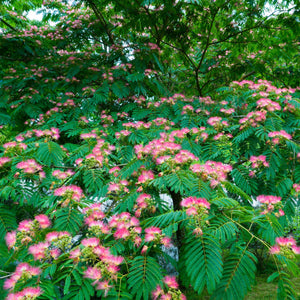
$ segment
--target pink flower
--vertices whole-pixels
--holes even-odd
[[[295,246],[296,244],[296,242],[294,238],[292,237],[277,237],[275,240],[278,245],[281,246]]]
[[[79,248],[77,248],[75,249],[71,251],[70,250],[69,257],[72,259],[76,259],[80,258],[81,254],[81,252]]]
[[[152,292],[153,300],[155,300],[159,299],[159,298],[164,292],[160,286],[159,285],[155,288],[157,289]]]
[[[10,250],[15,244],[16,242],[16,231],[11,231],[13,232],[8,232],[5,237],[6,244]]]
[[[291,247],[293,252],[296,254],[300,254],[300,247],[295,245],[291,245],[293,246]]]
[[[280,246],[278,245],[274,245],[276,246],[272,246],[270,249],[270,253],[273,254],[279,254],[280,252]]]
[[[148,246],[144,245],[141,251],[141,254],[145,254],[147,252],[148,248]]]
[[[85,197],[84,196],[82,190],[79,186],[73,185],[69,185],[71,186],[63,186],[54,190],[54,195],[57,196],[63,196],[67,198],[68,199],[72,199],[77,202],[79,202],[81,198]]]
[[[32,288],[34,287],[30,287],[23,289],[21,292],[24,298],[25,296],[25,299],[34,299],[41,295],[42,293],[42,289],[41,291],[40,287]]]
[[[190,207],[186,210],[186,214],[190,216],[191,215],[197,215],[197,211],[196,207],[192,207],[194,206]]]
[[[154,178],[154,173],[150,170],[143,170],[141,174],[138,178],[138,183],[144,183],[148,181],[149,180],[153,180]]]
[[[50,242],[54,241],[58,239],[59,233],[55,231],[53,232],[49,232],[46,236],[46,241]]]
[[[91,247],[93,248],[99,245],[100,241],[98,238],[92,237],[94,238],[87,238],[82,240],[81,243],[83,245],[86,247]]]
[[[105,291],[104,296],[105,298],[107,295],[107,293],[109,289],[113,287],[112,285],[109,285],[109,281],[108,280],[104,280],[104,281],[98,283],[96,289],[100,290],[104,290]]]
[[[51,223],[49,219],[46,215],[37,215],[39,216],[35,216],[35,220],[37,220],[38,221],[41,228],[44,229],[50,227]]]
[[[118,239],[125,239],[130,236],[130,232],[125,228],[119,228],[119,230],[118,228],[114,234],[114,237]]]
[[[28,232],[32,230],[33,228],[33,221],[31,220],[24,220],[20,222],[18,227],[17,230],[19,231]]]
[[[162,239],[161,237],[160,243],[166,247],[169,248],[171,245],[171,239],[168,237],[163,237]]]
[[[179,286],[176,280],[176,277],[174,276],[166,276],[164,279],[164,283],[166,283],[169,288],[172,288],[177,289]]]
[[[35,260],[39,260],[45,258],[46,254],[46,250],[49,248],[50,244],[49,242],[41,242],[37,244],[35,244],[33,245],[28,248],[28,252],[32,254]]]
[[[269,204],[275,204],[281,201],[281,197],[277,196],[268,195],[270,196],[263,195],[259,195],[258,197],[257,195],[257,199],[260,203]]]
[[[61,253],[62,252],[58,249],[57,248],[50,250],[50,255],[53,259],[57,259]]]
[[[95,280],[97,281],[95,282],[94,283],[94,284],[103,277],[102,276],[101,270],[96,267],[88,267],[86,271],[84,272],[84,276],[85,278],[89,278]]]
[[[1,167],[5,164],[11,161],[12,160],[8,157],[0,157],[0,167]]]
[[[155,240],[157,235],[160,235],[161,233],[161,229],[160,229],[156,227],[148,227],[150,228],[146,228],[145,231],[146,235],[145,236],[145,241],[149,242]]]

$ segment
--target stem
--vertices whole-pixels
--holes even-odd
[[[259,238],[257,236],[250,232],[250,231],[252,224],[251,224],[250,228],[248,229],[230,217],[224,213],[222,213],[223,215],[229,219],[234,223],[240,227],[244,230],[250,235],[252,236],[250,237],[257,239],[259,241],[269,249],[271,248],[269,244],[266,243],[266,242]]]
[[[181,208],[180,204],[182,200],[180,193],[172,191],[169,189],[170,194],[173,202],[174,211],[178,211],[182,209]],[[177,242],[178,252],[180,255],[180,250],[182,246],[182,242],[184,237],[184,234],[183,229],[180,228],[180,224],[178,224],[178,229],[176,233]]]
[[[17,32],[19,31],[4,20],[1,18],[0,17],[0,21],[10,28],[11,29]]]

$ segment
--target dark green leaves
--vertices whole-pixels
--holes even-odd
[[[128,279],[128,284],[132,294],[135,295],[135,299],[140,300],[140,299],[147,300],[151,298],[151,293],[155,288],[162,280],[162,276],[159,265],[154,258],[150,257],[137,256],[132,262],[132,264],[129,270]]]
[[[244,247],[240,247],[233,250],[228,256],[225,261],[223,270],[222,277],[211,299],[221,300],[243,299],[249,290],[254,281],[256,269],[255,262],[256,264],[256,257]]]
[[[2,204],[0,204],[0,240],[3,244],[3,240],[7,232],[10,231],[14,230],[17,226],[16,220],[16,216],[15,212],[8,207]]]
[[[65,153],[58,144],[52,141],[48,142],[42,143],[40,143],[36,154],[37,159],[43,164],[47,166],[63,166],[63,160],[65,156]]]
[[[222,273],[222,269],[223,263],[221,254],[222,254],[220,245],[217,239],[213,236],[205,234],[197,237],[190,234],[189,235],[184,246],[184,254],[183,258],[188,276],[189,276],[192,287],[200,294],[203,290],[205,286],[210,294],[214,291],[217,285],[220,280]]]
[[[71,232],[69,233],[75,234],[79,230],[82,225],[83,217],[82,213],[74,209],[68,208],[62,208],[55,213],[56,218],[54,224],[54,228],[61,230],[65,230]]]

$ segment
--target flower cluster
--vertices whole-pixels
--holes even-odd
[[[184,294],[179,290],[178,289],[179,286],[176,280],[176,276],[165,276],[163,280],[164,286],[163,284],[163,289],[162,287],[158,285],[154,291],[152,292],[153,298],[155,300],[186,300],[186,298]]]
[[[42,293],[42,291],[40,287],[28,287],[16,293],[11,293],[7,296],[7,300],[29,300],[27,299],[33,300],[40,296]]]
[[[230,115],[234,113],[235,111],[235,109],[234,108],[230,108],[226,109],[225,108],[221,108],[220,111],[221,112],[225,114]]]
[[[191,197],[187,197],[181,202],[181,206],[188,209],[186,209],[186,214],[194,219],[196,227],[195,231],[194,229],[194,234],[198,235],[202,235],[202,229],[201,229],[205,223],[206,216],[208,213],[209,208],[210,210],[210,203],[204,198]]]
[[[85,140],[88,139],[96,139],[98,137],[96,133],[94,132],[90,132],[92,133],[84,133],[80,134],[80,138]]]
[[[76,160],[76,164],[79,165],[83,165],[89,168],[99,167],[103,166],[103,162],[108,163],[108,159],[107,156],[110,155],[113,150],[115,150],[115,146],[109,144],[102,139],[98,139],[100,140],[97,140],[97,143],[90,154],[85,157],[85,159],[80,158]]]
[[[114,177],[118,177],[119,173],[120,169],[121,171],[120,167],[116,166],[114,167],[109,170],[109,174],[113,174]]]
[[[66,170],[65,172],[60,170],[54,170],[52,173],[52,175],[58,179],[63,180],[75,174],[72,170]]]
[[[141,173],[138,178],[138,182],[137,182],[138,184],[145,183],[149,181],[154,179],[154,175],[153,171],[149,170],[142,170]]]
[[[289,258],[293,258],[295,254],[300,254],[300,247],[298,246],[297,245],[295,239],[292,237],[277,237],[275,240],[276,244],[270,248],[270,253],[273,254],[278,254],[283,255]]]
[[[167,141],[163,138],[160,139],[154,140],[153,140],[143,147],[143,145],[137,145],[134,147],[137,155],[138,159],[142,159],[143,157],[144,156],[151,155],[154,159],[162,155],[173,154],[178,151],[181,150],[181,145],[173,142]]]
[[[228,127],[229,125],[227,121],[221,119],[223,118],[219,117],[212,117],[207,120],[207,123],[212,126],[217,130],[219,130],[223,128],[224,127]]]
[[[69,232],[65,231],[59,231],[61,232],[54,231],[46,234],[45,241],[51,243],[52,246],[58,249],[56,249],[50,250],[50,255],[54,258],[60,254],[60,251],[58,250],[59,248],[60,250],[64,251],[64,250],[69,248],[71,245],[72,238]]]
[[[266,111],[262,110],[263,111],[257,111],[248,113],[245,117],[239,120],[239,123],[243,125],[240,126],[240,130],[248,126],[255,127],[259,126],[258,125],[258,122],[264,122],[266,119]]]
[[[261,98],[261,99],[257,101],[257,107],[264,108],[265,108],[269,111],[281,110],[281,109],[280,105],[276,102],[271,101],[270,99],[265,98]]]
[[[13,290],[18,281],[26,281],[30,279],[34,276],[36,276],[40,274],[41,272],[40,268],[31,266],[27,263],[20,263],[16,268],[15,272],[9,277],[11,278],[6,279],[4,283],[4,289],[6,289]]]
[[[293,189],[295,190],[296,194],[300,193],[300,184],[295,183],[294,185],[293,183]]]
[[[182,113],[182,115],[187,114],[190,112],[193,112],[194,111],[194,107],[190,105],[185,105],[182,109],[181,115]]]
[[[88,207],[83,210],[83,211],[86,215],[85,220],[85,224],[88,225],[88,230],[93,234],[98,237],[99,237],[104,234],[109,234],[111,231],[108,225],[103,221],[105,218],[105,213],[102,211],[101,204],[95,203]]]
[[[54,140],[58,140],[60,136],[59,133],[59,129],[57,128],[52,127],[49,131],[49,129],[41,130],[33,129],[34,134],[35,132],[36,137],[45,137],[43,136],[53,138]]]
[[[204,163],[206,164],[201,164],[197,163],[190,166],[190,170],[198,175],[204,180],[210,180],[210,185],[213,187],[217,186],[219,183],[225,181],[227,176],[227,173],[231,171],[232,167],[229,165],[221,163],[221,162],[208,161]]]
[[[117,139],[119,139],[123,137],[129,136],[132,132],[128,130],[121,130],[120,132],[116,132],[115,135]]]
[[[118,182],[110,182],[109,186],[108,187],[108,193],[113,193],[111,192],[117,193],[119,194],[123,192],[128,193],[129,193],[129,189],[127,187],[129,184],[130,183],[126,180],[121,180]]]
[[[0,157],[0,167],[1,167],[7,163],[11,161],[12,160],[8,157]]]
[[[219,133],[216,135],[215,135],[213,139],[216,140],[223,141],[227,141],[232,138],[234,137],[229,133],[225,134],[221,132]]]
[[[128,240],[132,240],[137,247],[139,247],[142,241],[140,235],[142,231],[142,229],[139,225],[139,221],[136,217],[132,217],[129,212],[122,212],[121,214],[113,215],[108,224],[110,228],[113,233],[113,236],[117,239],[122,239],[126,241]]]
[[[287,140],[291,140],[292,138],[292,136],[285,131],[283,130],[279,130],[281,131],[270,132],[268,135],[268,137],[272,138],[272,142],[275,144],[279,144],[279,143],[284,141]]]
[[[24,173],[29,174],[33,174],[39,172],[39,176],[42,178],[46,177],[45,176],[45,174],[43,171],[42,166],[37,163],[34,159],[29,159],[25,161],[23,161],[21,162],[16,165],[17,168],[23,170]]]
[[[9,249],[10,249],[16,245],[20,245],[27,244],[32,241],[32,238],[36,236],[36,235],[41,229],[45,229],[51,226],[51,223],[49,219],[46,215],[40,214],[42,215],[39,215],[35,216],[34,220],[24,220],[20,222],[16,231],[8,232],[5,237],[6,243]]]
[[[266,161],[266,156],[262,155],[258,156],[251,156],[250,158],[250,162],[252,163],[251,167],[253,168],[268,167],[269,167],[269,163],[267,162]]]
[[[80,202],[80,201],[84,196],[84,195],[81,188],[75,185],[71,185],[69,186],[63,186],[54,190],[54,195],[57,196],[62,196],[63,198],[64,199],[60,201],[62,207],[68,206],[67,205],[71,202]]]
[[[28,248],[28,252],[33,256],[34,260],[40,260],[57,259],[60,255],[63,251],[64,252],[71,247],[71,241],[72,239],[70,233],[69,233],[65,231],[59,232],[53,231],[55,232],[49,232],[46,236],[45,241],[37,243],[32,245]]]
[[[190,216],[207,214],[208,213],[208,209],[210,209],[210,203],[204,198],[189,197],[184,199],[183,200],[180,205],[187,208],[186,213],[186,214]]]
[[[123,257],[119,256],[115,256],[111,254],[109,249],[101,245],[99,239],[95,237],[82,239],[80,248],[76,248],[70,252],[70,258],[74,260],[91,261],[95,262],[94,266],[88,266],[84,273],[84,277],[89,278],[93,280],[93,285],[96,285],[96,289],[108,291],[112,286],[109,286],[109,281],[117,281],[117,274],[119,270],[119,266],[123,261]]]
[[[134,207],[135,210],[136,208],[135,215],[136,217],[140,217],[143,211],[148,211],[152,213],[155,213],[156,210],[155,203],[152,198],[151,195],[147,194],[140,194],[137,199],[136,201],[137,203]]]
[[[52,243],[45,241],[47,242],[40,242],[36,244],[31,245],[28,249],[28,252],[33,255],[34,260],[40,260],[49,258],[48,251],[49,253],[49,248],[51,244]]]
[[[161,229],[157,227],[149,227],[145,229],[145,241],[148,242],[152,242],[164,245],[166,247],[170,247],[171,243],[171,239],[163,234],[162,233]]]
[[[281,201],[281,197],[277,196],[269,195],[259,195],[258,197],[257,195],[257,200],[262,204],[263,210],[261,214],[265,214],[273,212],[275,209],[279,211],[274,214],[277,216],[282,216],[284,215],[284,211],[280,208],[282,207]]]
[[[18,143],[14,141],[10,142],[9,142],[2,145],[5,150],[5,152],[11,152],[15,151],[19,153],[20,152],[23,150],[26,150],[27,146],[26,144],[22,143]]]
[[[103,123],[103,127],[108,127],[109,125],[113,124],[115,120],[111,117],[113,116],[107,114],[106,111],[102,111],[100,118],[101,118],[101,122]]]

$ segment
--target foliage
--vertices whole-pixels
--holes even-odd
[[[297,260],[300,250],[294,214],[299,211],[300,174],[299,117],[299,75],[296,25],[299,20],[299,5],[289,0],[279,4],[275,1],[159,1],[95,0],[78,1],[10,1],[4,2],[1,12],[0,129],[0,270],[4,288],[0,293],[9,299],[147,299],[186,299],[181,290],[191,286],[198,295],[208,294],[211,299],[243,299],[255,282],[256,271],[263,256],[274,261],[275,270],[267,280],[277,284],[278,299],[295,299],[296,294],[290,277],[300,275]],[[26,16],[30,9],[40,10],[43,21],[29,20]]]

